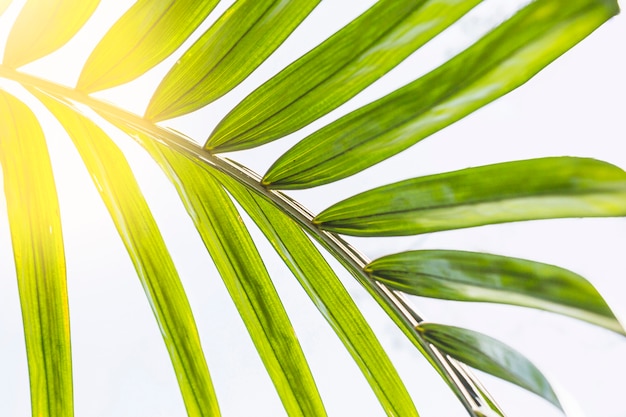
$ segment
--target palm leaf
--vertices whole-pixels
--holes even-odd
[[[344,200],[315,216],[289,197],[269,188],[307,188],[344,178],[395,154],[519,86],[618,12],[616,0],[535,0],[464,51],[429,74],[311,134],[276,161],[263,179],[243,166],[217,156],[155,122],[195,111],[230,91],[270,56],[320,1],[237,1],[186,51],[162,81],[142,118],[88,94],[134,80],[188,43],[218,1],[138,1],[113,25],[88,58],[75,90],[14,69],[56,50],[77,33],[98,2],[50,1],[57,11],[35,16],[34,0],[29,1],[12,29],[0,77],[17,82],[39,97],[67,130],[95,182],[132,259],[169,350],[189,415],[217,415],[219,411],[192,314],[172,261],[125,158],[101,128],[71,103],[88,106],[144,146],[174,185],[213,260],[289,415],[326,415],[323,404],[296,335],[257,250],[225,187],[258,225],[353,356],[388,415],[417,415],[409,394],[363,317],[305,232],[329,251],[366,290],[444,380],[471,416],[505,415],[460,361],[510,381],[559,404],[548,382],[528,360],[498,341],[465,329],[428,323],[398,291],[460,299],[516,303],[565,313],[624,332],[600,295],[583,278],[557,267],[480,253],[438,252],[435,259],[412,252],[370,261],[334,232],[372,236],[407,235],[514,221],[562,217],[622,216],[626,211],[626,175],[620,168],[596,160],[564,157],[511,162],[422,177],[380,187]],[[252,148],[299,130],[349,100],[474,7],[479,1],[381,1],[249,95],[220,122],[205,146],[213,152]],[[0,149],[24,319],[34,415],[72,415],[70,344],[62,244],[55,188],[43,136],[34,114],[18,100],[4,93],[4,109],[0,114]],[[484,267],[477,273],[471,266],[488,263],[505,285],[484,285]],[[431,293],[402,273],[428,275]],[[42,198],[52,203],[20,211],[19,204]],[[48,267],[52,272],[52,291],[40,291]],[[23,35],[25,22],[35,19],[37,29]],[[566,288],[544,290],[539,280]],[[530,287],[515,277],[533,275]],[[443,257],[449,263],[444,271],[436,265]]]
[[[0,162],[3,172],[5,193],[10,226],[24,328],[30,382],[32,414],[38,416],[73,416],[73,397],[69,315],[65,258],[56,189],[44,136],[36,117],[26,105],[7,93],[0,91]]]

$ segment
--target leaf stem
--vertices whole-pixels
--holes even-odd
[[[456,395],[471,416],[476,417],[503,416],[503,413],[473,374],[462,364],[444,354],[425,340],[418,330],[419,324],[425,320],[402,294],[373,279],[363,268],[370,262],[367,258],[337,234],[319,229],[313,222],[313,214],[295,200],[277,190],[269,190],[261,184],[261,177],[256,173],[234,161],[213,154],[179,132],[159,126],[150,121],[116,106],[69,87],[58,84],[0,65],[0,77],[15,81],[26,87],[34,87],[46,93],[75,101],[87,106],[108,120],[113,119],[142,132],[169,147],[186,155],[198,163],[208,165],[231,177],[252,191],[270,201],[287,214],[330,252],[372,296],[438,372]]]

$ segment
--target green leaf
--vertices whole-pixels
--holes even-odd
[[[381,0],[354,21],[259,88],[245,99],[219,123],[205,147],[217,151],[229,151],[250,148],[284,136],[301,128],[344,103],[387,72],[481,1],[477,0],[464,1],[434,0]]]
[[[289,416],[326,416],[325,410],[307,363],[292,326],[258,252],[232,201],[218,182],[206,170],[198,170],[194,161],[159,144],[154,143],[142,134],[126,128],[128,132],[137,137],[160,165],[176,187],[183,202],[210,254],[271,378]]]
[[[621,216],[626,214],[626,173],[613,165],[592,159],[567,157],[553,157],[501,163],[422,177],[399,182],[370,190],[342,201],[325,210],[316,217],[315,221],[322,229],[357,236],[390,236],[409,235],[515,221],[571,217],[598,217]]]
[[[537,368],[520,353],[499,341],[483,334],[462,328],[431,323],[422,323],[417,328],[426,340],[448,355],[474,368],[508,381],[540,396],[561,409],[561,405],[549,382]]]
[[[388,286],[397,290],[420,296],[462,301],[476,301],[509,304],[540,309],[574,317],[609,329],[624,335],[624,329],[596,289],[584,278],[568,270],[555,266],[527,260],[481,253],[446,250],[420,250],[389,255],[373,261],[365,268],[373,277]]]
[[[7,93],[0,91],[0,160],[4,181],[4,185],[21,306],[29,373],[32,415],[46,417],[73,417],[72,365],[71,358],[69,312],[66,279],[66,268],[59,207],[51,165],[43,133],[34,114],[21,102]]]
[[[345,116],[307,137],[280,157],[269,170],[262,183],[272,188],[293,189],[312,187],[347,177],[396,154],[519,86],[531,78],[544,67],[577,43],[618,11],[617,2],[608,0],[538,0],[533,2],[471,47],[428,74],[383,98]]]
[[[187,411],[188,416],[219,416],[217,401],[204,356],[192,312],[177,272],[154,219],[125,158],[113,141],[93,122],[80,114],[74,109],[41,93],[34,92],[63,125],[72,139],[106,206],[134,265],[157,321],[172,362]]]
[[[216,176],[252,218],[293,273],[318,309],[335,331],[362,371],[386,412],[390,416],[418,416],[410,396],[387,355],[356,305],[332,269],[301,228],[277,208],[262,198],[251,193],[230,177],[215,171]]]
[[[19,67],[44,56],[60,48],[74,36],[94,12],[100,0],[28,0],[19,15],[12,28],[6,45],[3,64],[13,68]],[[0,3],[0,14],[10,1],[5,4]]]
[[[173,53],[195,30],[215,7],[217,0],[139,0],[114,24],[92,52],[83,69],[76,88],[85,92],[93,92],[116,86],[132,80],[143,74]]]
[[[278,47],[316,6],[320,0],[295,0],[291,1],[261,0],[240,0],[233,5],[178,61],[162,81],[151,100],[146,113],[146,118],[156,121],[168,119],[194,111],[206,105],[225,94],[246,78],[253,71]]]

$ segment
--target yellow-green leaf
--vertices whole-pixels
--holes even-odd
[[[447,250],[420,250],[389,255],[372,261],[366,268],[367,272],[376,279],[394,289],[415,295],[461,301],[473,301],[509,304],[541,309],[580,319],[609,329],[624,335],[624,329],[593,285],[579,275],[560,267],[528,260],[482,253]]]
[[[236,86],[258,67],[292,32],[321,0],[294,0],[290,1],[272,0],[241,0],[234,3],[214,25],[197,40],[194,44],[178,61],[162,81],[151,100],[146,113],[148,119],[158,121],[182,115],[198,109],[220,97]]]
[[[163,169],[177,189],[182,200],[214,262],[231,297],[269,374],[289,416],[325,416],[326,412],[305,358],[292,326],[259,254],[231,199],[222,187],[206,170],[198,169],[194,161],[164,146],[152,142],[142,134],[126,127],[128,132],[137,136]]]
[[[77,85],[78,89],[87,92],[92,92],[116,86],[132,80],[149,70],[174,52],[204,20],[217,4],[217,0],[139,0],[116,22],[99,43],[89,57],[82,71]]]
[[[293,132],[341,105],[398,64],[409,55],[443,30],[477,4],[481,0],[381,0],[360,16],[313,50],[286,68],[247,97],[220,122],[208,141],[206,147],[219,152],[244,149],[260,145]]]
[[[263,183],[271,188],[292,189],[312,187],[345,178],[398,153],[521,85],[619,11],[616,0],[536,0],[530,4],[469,48],[435,70],[381,99],[348,114],[304,139],[278,159],[266,174]]]
[[[157,321],[170,356],[188,414],[193,417],[218,416],[219,412],[217,401],[200,342],[193,315],[177,272],[154,219],[125,158],[119,149],[101,128],[69,106],[41,93],[35,93],[64,126],[73,141],[107,208],[134,265]]]
[[[74,36],[94,12],[100,0],[28,0],[24,6],[12,28],[6,46],[3,64],[13,68],[16,68],[42,57],[56,50],[62,46]]]
[[[335,273],[301,228],[277,208],[262,198],[251,193],[233,179],[219,172],[215,172],[219,181],[223,183],[260,228],[274,248],[293,273],[318,309],[335,331],[362,371],[379,400],[383,408],[389,416],[418,416],[412,400],[393,365],[365,319]]]
[[[562,157],[552,157],[496,164],[411,179],[373,189],[349,198],[326,209],[315,218],[315,222],[323,229],[341,233],[362,236],[376,236],[409,235],[515,221],[571,217],[605,217],[626,215],[626,172],[608,163],[586,158]]]
[[[52,169],[44,136],[36,117],[21,101],[0,90],[0,159],[4,180],[4,189],[10,226],[25,337],[30,383],[32,415],[44,417],[73,417],[72,369],[70,341],[70,328],[65,259],[59,208]]]

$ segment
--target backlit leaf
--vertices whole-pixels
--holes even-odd
[[[378,2],[365,13],[252,93],[222,120],[207,143],[207,147],[219,151],[228,151],[248,148],[269,142],[299,129],[342,104],[394,67],[414,51],[451,24],[477,4],[480,0],[463,1],[433,0],[420,1],[412,0],[383,0]]]
[[[594,287],[584,278],[568,270],[551,265],[528,260],[482,253],[447,250],[423,250],[405,252],[386,256],[373,261],[365,268],[373,277],[390,287],[413,295],[461,301],[476,301],[509,304],[541,309],[578,318],[623,334],[624,330],[604,300]]]
[[[211,12],[218,1],[214,0],[138,0],[111,28],[92,52],[83,69],[76,88],[86,92],[92,92],[116,86],[132,80],[143,74],[173,53],[191,34]]]
[[[306,188],[328,183],[349,176],[392,156],[521,85],[619,11],[615,0],[536,0],[472,46],[435,70],[391,94],[345,116],[307,137],[278,159],[265,176],[263,183],[272,188],[291,189]]]
[[[0,17],[8,7],[11,4],[12,0],[0,0]]]
[[[218,405],[202,349],[194,318],[180,279],[154,219],[125,158],[113,141],[93,122],[80,114],[74,109],[41,93],[35,93],[64,126],[74,143],[106,206],[134,265],[158,324],[170,356],[178,381],[188,415],[195,417],[220,415]]]
[[[232,201],[218,182],[206,170],[198,170],[194,161],[146,138],[141,139],[142,133],[134,132],[163,169],[177,189],[186,208],[206,246],[268,372],[289,416],[326,416],[325,410],[307,363],[292,326],[259,254]]]
[[[70,328],[65,259],[59,207],[51,165],[43,133],[35,116],[25,105],[10,95],[0,91],[0,159],[17,276],[28,363],[32,415],[46,417],[73,417],[72,367],[70,341]]]
[[[549,382],[541,372],[527,359],[520,353],[497,340],[477,332],[462,328],[431,323],[422,323],[418,327],[424,338],[445,353],[458,360],[474,368],[508,381],[540,396],[547,400],[560,409],[561,405]]]
[[[240,0],[235,3],[176,63],[160,84],[151,101],[146,112],[146,118],[157,121],[175,117],[198,109],[220,97],[229,91],[243,80],[275,50],[313,9],[321,0]]]
[[[42,57],[60,48],[74,36],[94,12],[100,0],[28,0],[24,6],[12,28],[6,46],[3,64],[11,67],[16,68]],[[4,6],[0,0],[0,13]]]
[[[315,218],[315,222],[323,229],[346,234],[361,236],[376,236],[409,235],[514,221],[571,217],[598,217],[621,216],[626,214],[626,173],[613,165],[592,159],[567,157],[553,157],[510,162],[484,166],[411,179],[373,189],[349,198],[326,209]]]

